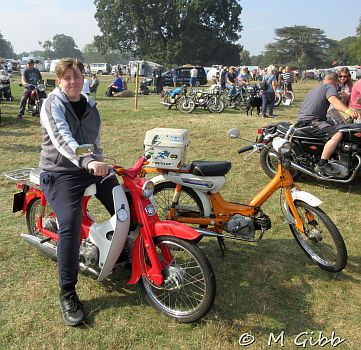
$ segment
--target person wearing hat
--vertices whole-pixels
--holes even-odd
[[[29,86],[38,84],[42,79],[42,75],[38,69],[34,67],[34,60],[30,59],[27,63],[28,67],[23,71],[22,76],[22,83],[24,87],[24,90],[21,99],[20,103],[20,107],[18,115],[18,119],[22,119],[25,111],[27,101],[31,90],[30,90]]]

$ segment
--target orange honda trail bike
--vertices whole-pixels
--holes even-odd
[[[284,194],[283,213],[293,235],[301,248],[312,261],[326,271],[335,272],[341,271],[347,265],[347,250],[343,239],[337,227],[319,206],[323,202],[313,195],[300,189],[294,182],[290,172],[291,164],[290,154],[291,150],[291,142],[279,137],[273,140],[272,144],[278,159],[277,171],[273,179],[246,204],[242,204],[227,202],[219,192],[226,180],[225,176],[231,167],[231,162],[220,162],[194,161],[190,164],[182,167],[178,170],[170,170],[147,167],[143,168],[143,175],[158,173],[152,180],[155,184],[154,199],[157,209],[158,215],[163,218],[197,226],[197,231],[204,236],[216,237],[223,252],[225,238],[254,242],[261,240],[265,231],[271,228],[271,220],[263,211],[261,207],[277,190],[282,189]],[[265,147],[266,143],[256,143],[239,149],[238,154],[253,150],[246,158]],[[240,138],[240,131],[232,128],[228,133],[229,138]]]

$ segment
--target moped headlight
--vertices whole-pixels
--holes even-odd
[[[288,141],[280,137],[275,137],[272,142],[272,145],[276,152],[282,155],[289,154],[292,148],[292,144]]]
[[[42,92],[45,91],[45,85],[43,84],[39,84],[37,87],[38,90]]]
[[[148,198],[152,196],[154,192],[154,188],[155,186],[153,182],[149,180],[150,181],[145,182],[142,187],[142,195],[146,198]]]

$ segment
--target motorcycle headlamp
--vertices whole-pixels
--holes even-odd
[[[275,137],[273,141],[272,142],[272,146],[276,152],[282,155],[289,154],[292,148],[292,144],[288,141],[280,137]]]
[[[37,87],[38,90],[42,92],[45,91],[45,85],[43,84],[39,84]]]
[[[154,191],[154,188],[155,186],[153,182],[149,180],[144,183],[142,187],[142,195],[146,198],[148,198],[152,196]]]

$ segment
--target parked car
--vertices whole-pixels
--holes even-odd
[[[190,75],[190,70],[194,67],[192,66],[181,66],[174,69],[178,71],[178,75],[177,84],[179,85],[189,85]],[[198,71],[197,80],[196,85],[198,86],[207,84],[207,75],[203,66],[195,66]],[[164,72],[162,75],[163,85],[168,86],[173,86],[173,81],[172,70],[171,70]]]
[[[100,75],[106,74],[110,74],[112,70],[112,66],[108,63],[90,63],[89,65],[90,69],[90,73],[94,73]]]

